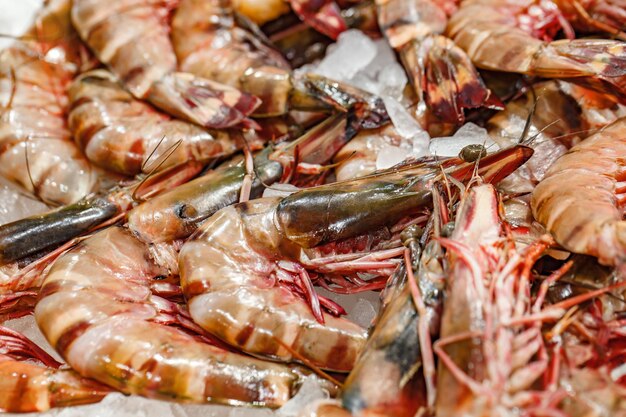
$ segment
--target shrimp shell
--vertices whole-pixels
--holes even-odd
[[[534,217],[552,233],[557,242],[570,251],[598,257],[600,262],[607,265],[621,266],[626,262],[626,223],[623,219],[624,215],[624,182],[626,178],[626,117],[618,120],[574,147],[554,163],[533,192],[531,202]]]

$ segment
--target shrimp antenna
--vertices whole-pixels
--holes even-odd
[[[141,188],[158,170],[176,150],[181,144],[183,140],[179,140],[169,148],[163,158],[156,167],[153,168],[147,175],[137,186],[133,192],[132,197],[133,201],[140,202],[144,200],[138,197],[138,193]]]
[[[142,162],[141,167],[141,171],[144,171],[150,161],[150,160],[154,155],[163,142],[166,138],[165,134],[159,141],[155,147],[152,150],[145,160]]]
[[[532,136],[522,143],[522,144],[527,145],[534,143],[537,138],[544,132],[548,129],[561,121],[561,119],[557,119],[542,128],[539,132]]]
[[[28,144],[30,140],[30,135],[25,143],[24,150],[25,163],[28,176],[30,182],[33,188],[34,193],[37,197],[37,189],[36,185],[32,176],[29,158],[28,153]],[[42,199],[38,196],[40,200]]]
[[[518,141],[518,144],[522,144],[525,143],[525,139],[530,129],[532,119],[535,113],[537,104],[539,98],[535,96],[535,93],[534,88],[531,87],[531,91],[534,98],[532,107],[531,108],[526,119],[525,125],[523,130]]]

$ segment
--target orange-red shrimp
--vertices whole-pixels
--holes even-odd
[[[139,99],[145,99],[168,113],[206,127],[221,128],[242,124],[251,125],[246,116],[260,104],[258,99],[227,86],[186,73],[176,72],[177,62],[169,35],[168,19],[171,9],[177,5],[178,1],[153,2],[148,0],[115,0],[108,2],[96,0],[74,0],[72,8],[72,20],[79,34],[103,63],[107,64],[134,96]]]
[[[547,172],[544,178],[533,191],[531,203],[534,217],[545,226],[559,244],[569,251],[596,256],[601,263],[620,267],[626,266],[626,223],[624,219],[624,197],[626,173],[626,137],[623,132],[626,127],[626,118],[621,118],[574,147],[556,161]]]
[[[193,124],[172,118],[156,110],[149,105],[136,99],[119,84],[110,72],[103,70],[96,70],[81,75],[74,80],[69,90],[71,109],[69,116],[69,125],[76,141],[84,151],[88,159],[99,166],[122,174],[134,176],[142,172],[149,173],[192,160],[204,162],[228,156],[243,146],[242,133],[235,131],[207,131]]]
[[[483,69],[517,73],[542,77],[563,79],[584,85],[606,94],[615,96],[623,104],[626,100],[626,44],[620,41],[599,39],[564,39],[551,42],[537,39],[540,35],[520,24],[518,16],[526,16],[531,20],[532,14],[528,2],[519,3],[512,0],[464,0],[457,12],[450,18],[446,33],[465,51],[476,66]],[[558,13],[554,19],[558,20]]]
[[[68,108],[67,87],[78,68],[74,59],[77,46],[70,42],[73,33],[69,20],[69,1],[54,1],[44,11],[37,30],[33,29],[26,39],[18,41],[0,53],[0,174],[35,194],[44,202],[57,205],[73,203],[96,189],[98,175],[73,142],[66,123],[66,116]]]

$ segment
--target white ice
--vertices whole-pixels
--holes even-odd
[[[336,44],[330,46],[327,54],[317,65],[313,64],[303,68],[301,72],[311,72],[341,81],[382,97],[393,124],[398,134],[406,140],[397,147],[391,146],[383,151],[377,162],[377,169],[387,168],[396,164],[409,157],[420,157],[428,154],[429,134],[425,132],[406,108],[407,103],[403,102],[402,92],[409,81],[403,68],[398,62],[394,52],[390,47],[385,39],[374,41],[358,30],[353,29],[345,32],[340,35]]]
[[[490,153],[497,150],[497,145],[489,135],[485,129],[470,122],[463,125],[453,136],[447,137],[433,138],[430,143],[430,152],[434,155],[445,157],[452,157],[458,155],[462,148],[471,144],[477,144],[484,145]]]

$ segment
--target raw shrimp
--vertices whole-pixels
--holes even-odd
[[[0,53],[0,174],[17,183],[46,203],[56,205],[73,203],[94,190],[97,185],[98,175],[73,142],[65,120],[68,102],[66,89],[78,68],[73,56],[75,44],[67,44],[73,35],[69,19],[69,0],[53,1],[44,11],[39,25],[41,33],[33,29],[27,40],[20,40]],[[39,42],[39,36],[45,37]]]
[[[95,234],[59,258],[45,278],[35,310],[35,319],[47,340],[75,371],[84,377],[92,378],[124,393],[169,400],[277,407],[286,402],[297,390],[308,372],[304,368],[266,362],[223,350],[168,324],[181,324],[181,313],[176,305],[151,293],[151,287],[155,281],[169,275],[168,270],[151,258],[148,245],[140,241],[127,229],[114,226]],[[333,390],[332,384],[328,383],[327,388]]]
[[[433,382],[435,365],[431,347],[431,336],[435,336],[438,332],[443,282],[443,252],[440,244],[431,239],[421,255],[419,241],[422,236],[411,234],[411,229],[406,229],[408,236],[403,243],[407,246],[411,246],[411,240],[417,244],[417,253],[406,257],[411,263],[405,263],[397,272],[401,274],[403,279],[396,283],[388,303],[383,306],[382,314],[376,322],[367,344],[344,385],[342,392],[342,405],[354,415],[401,416],[413,417],[421,409],[425,410],[433,406],[434,397]],[[413,268],[412,262],[417,265],[417,287],[413,287],[414,281],[407,283],[407,268]],[[413,290],[417,290],[421,303],[417,310]],[[384,385],[385,389],[380,389],[382,379]]]
[[[484,107],[493,108],[501,108],[501,103],[484,84],[473,64],[463,50],[456,46],[454,42],[443,35],[450,9],[454,9],[454,2],[437,2],[429,0],[377,0],[378,19],[381,29],[389,41],[390,45],[398,52],[411,81],[418,99],[416,116],[421,125],[432,134],[440,136],[450,133],[464,123],[466,110]]]
[[[545,236],[522,249],[517,249],[501,219],[498,197],[493,187],[482,185],[471,188],[463,201],[457,217],[455,230],[450,239],[440,239],[440,243],[448,249],[449,267],[447,281],[448,292],[444,304],[440,339],[433,346],[439,358],[439,372],[437,382],[437,413],[441,416],[473,416],[560,415],[560,403],[568,394],[568,387],[559,384],[559,354],[551,354],[550,343],[551,333],[558,337],[559,328],[563,328],[583,302],[624,284],[620,283],[582,296],[570,297],[562,302],[544,306],[548,286],[561,277],[571,265],[566,263],[544,280],[537,291],[531,291],[533,265],[553,242],[549,236]],[[544,334],[543,326],[549,322],[557,322],[553,328]]]
[[[176,72],[177,62],[168,33],[168,15],[178,1],[153,2],[148,0],[115,0],[108,2],[97,0],[74,0],[72,8],[72,20],[79,34],[103,63],[107,64],[135,98],[147,100],[156,106],[175,116],[185,119],[205,127],[222,128],[236,125],[255,126],[246,118],[260,103],[258,99],[227,86],[186,73]]]
[[[172,20],[172,38],[175,51],[179,60],[181,70],[235,87],[260,98],[262,102],[254,114],[258,116],[278,115],[286,113],[289,109],[310,110],[326,110],[328,106],[295,86],[291,74],[291,69],[280,53],[274,50],[253,34],[235,25],[233,11],[225,2],[218,0],[205,1],[201,0],[181,0]]]
[[[282,199],[266,198],[228,207],[218,212],[203,224],[196,235],[185,243],[179,255],[181,282],[194,321],[211,333],[230,344],[250,353],[288,361],[296,359],[322,368],[345,371],[350,370],[365,340],[365,331],[349,321],[324,313],[313,289],[308,271],[319,273],[348,273],[361,270],[376,274],[384,273],[395,265],[389,258],[403,252],[392,244],[387,250],[358,254],[353,262],[336,262],[332,258],[316,259],[325,249],[308,249],[363,235],[374,241],[375,231],[392,226],[404,217],[423,210],[430,202],[430,188],[444,166],[451,176],[461,180],[470,177],[475,165],[454,159],[445,162],[418,163],[356,180],[307,189]],[[532,153],[528,148],[516,147],[483,158],[477,170],[489,181],[501,179],[526,160]]]
[[[133,97],[118,83],[112,74],[104,70],[97,70],[80,75],[72,84],[69,91],[70,100],[72,109],[69,115],[69,125],[76,141],[84,151],[88,159],[99,166],[126,175],[134,175],[153,172],[157,168],[162,169],[191,160],[204,162],[228,156],[243,146],[242,133],[234,131],[207,131],[191,123],[175,120]]]
[[[518,23],[524,17],[532,18],[528,3],[520,3],[509,0],[464,0],[459,9],[451,18],[446,31],[457,45],[467,52],[473,63],[479,68],[507,72],[511,72],[542,77],[563,79],[589,87],[606,94],[615,96],[623,104],[626,100],[626,43],[618,41],[599,39],[566,39],[549,42],[537,39],[540,34],[535,34]]]
[[[463,201],[457,217],[455,231],[450,239],[441,241],[449,250],[451,263],[447,283],[448,290],[444,305],[440,340],[436,342],[434,348],[439,357],[439,372],[437,380],[437,416],[513,415],[514,407],[525,407],[523,401],[528,399],[521,395],[548,367],[547,361],[540,351],[542,339],[540,328],[532,323],[528,326],[504,327],[519,314],[530,314],[528,279],[521,274],[525,259],[511,251],[511,247],[505,237],[499,214],[499,203],[493,186],[484,185],[473,187]],[[537,359],[531,360],[537,354]]]
[[[261,196],[265,188],[277,182],[287,182],[295,178],[303,164],[315,169],[316,165],[327,163],[337,151],[356,134],[357,127],[351,117],[338,114],[327,119],[296,140],[278,147],[269,146],[254,157],[253,163],[254,167],[252,181],[245,181],[251,175],[245,161],[221,167],[203,176],[142,204],[129,213],[129,227],[139,236],[146,241],[159,243],[187,237],[194,232],[200,223],[222,208],[241,201],[242,192],[250,198],[256,198]]]
[[[63,407],[97,402],[110,392],[108,388],[91,380],[80,377],[73,370],[65,369],[57,369],[62,365],[24,336],[10,329],[0,326],[0,411],[9,412],[38,412],[45,411],[53,407]]]
[[[4,265],[24,258],[31,255],[37,256],[40,252],[63,244],[80,235],[88,232],[104,225],[107,220],[118,220],[125,213],[136,205],[136,199],[147,199],[169,188],[186,182],[197,175],[202,169],[203,165],[197,162],[192,161],[182,165],[172,167],[146,179],[136,181],[128,186],[120,188],[116,187],[108,192],[89,196],[79,202],[65,206],[53,211],[29,217],[0,226],[0,265]]]
[[[575,146],[552,165],[543,179],[533,191],[531,203],[534,217],[541,222],[560,244],[569,251],[596,256],[602,264],[624,267],[626,260],[626,224],[624,220],[624,191],[626,143],[623,132],[626,127],[626,119],[622,118]]]

